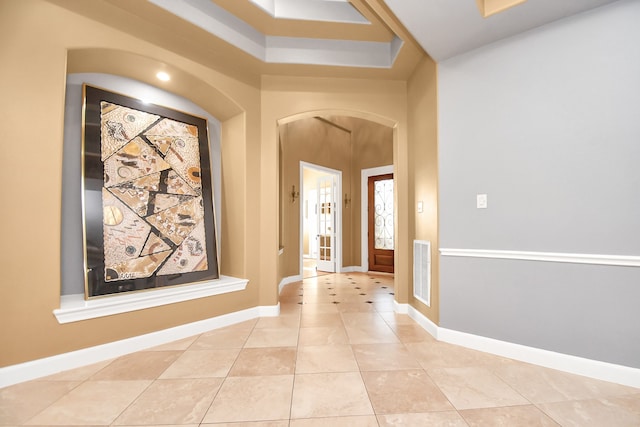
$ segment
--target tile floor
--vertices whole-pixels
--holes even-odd
[[[5,388],[0,390],[0,425],[185,426],[285,427],[344,426],[354,427],[393,426],[640,426],[640,390],[559,372],[435,341],[410,318],[393,313],[393,277],[355,273],[311,278],[286,286],[282,292],[280,317],[253,320],[105,362]]]
[[[314,277],[327,275],[332,273],[317,270],[317,260],[313,258],[303,258],[303,274],[302,276],[304,279]]]

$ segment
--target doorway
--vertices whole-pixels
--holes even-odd
[[[364,271],[394,272],[394,248],[395,244],[394,227],[394,194],[393,165],[378,167],[361,170],[361,263]],[[369,186],[371,178],[374,183],[378,181],[379,185],[378,203],[376,203],[375,183],[371,195]],[[380,226],[377,230],[379,235],[376,244],[376,229],[375,225],[377,208],[382,216],[376,218]],[[392,181],[380,180],[380,177],[386,177]]]
[[[368,243],[369,251],[368,270],[381,272],[394,273],[394,185],[393,174],[387,174],[368,177]]]
[[[305,162],[300,162],[300,173],[302,193],[301,197],[302,201],[300,210],[301,238],[301,251],[300,258],[302,274],[304,278],[335,272],[340,272],[341,266],[342,239],[341,230],[342,215],[340,195],[342,191],[341,185],[342,177],[340,171]]]

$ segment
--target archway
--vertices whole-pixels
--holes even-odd
[[[280,245],[282,249],[281,276],[291,280],[303,278],[303,258],[305,241],[303,235],[303,223],[305,212],[302,199],[297,203],[298,194],[303,184],[300,178],[299,162],[307,162],[342,172],[342,190],[337,201],[336,209],[340,214],[341,222],[337,228],[342,231],[341,246],[338,251],[337,272],[367,272],[367,266],[361,263],[362,244],[361,170],[392,165],[394,161],[394,143],[395,133],[392,121],[369,114],[344,111],[326,110],[299,114],[279,121],[279,175],[280,201],[279,205]]]

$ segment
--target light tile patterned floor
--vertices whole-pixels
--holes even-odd
[[[284,287],[281,297],[281,315],[276,318],[260,318],[105,362],[0,390],[0,425],[185,426],[288,427],[347,426],[351,427],[396,426],[640,426],[640,390],[538,367],[436,341],[409,317],[393,313],[393,280],[392,276],[352,273],[314,277]]]

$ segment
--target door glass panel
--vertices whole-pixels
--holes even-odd
[[[393,179],[375,181],[374,188],[374,204],[375,208],[374,215],[374,227],[375,249],[385,249],[394,250],[394,232],[393,205],[394,201],[393,192]]]
[[[321,179],[319,185],[318,191],[320,211],[318,216],[319,228],[319,245],[320,249],[319,258],[322,261],[332,261],[332,236],[334,232],[333,227],[333,202],[332,185],[333,181],[331,177],[327,179]]]

